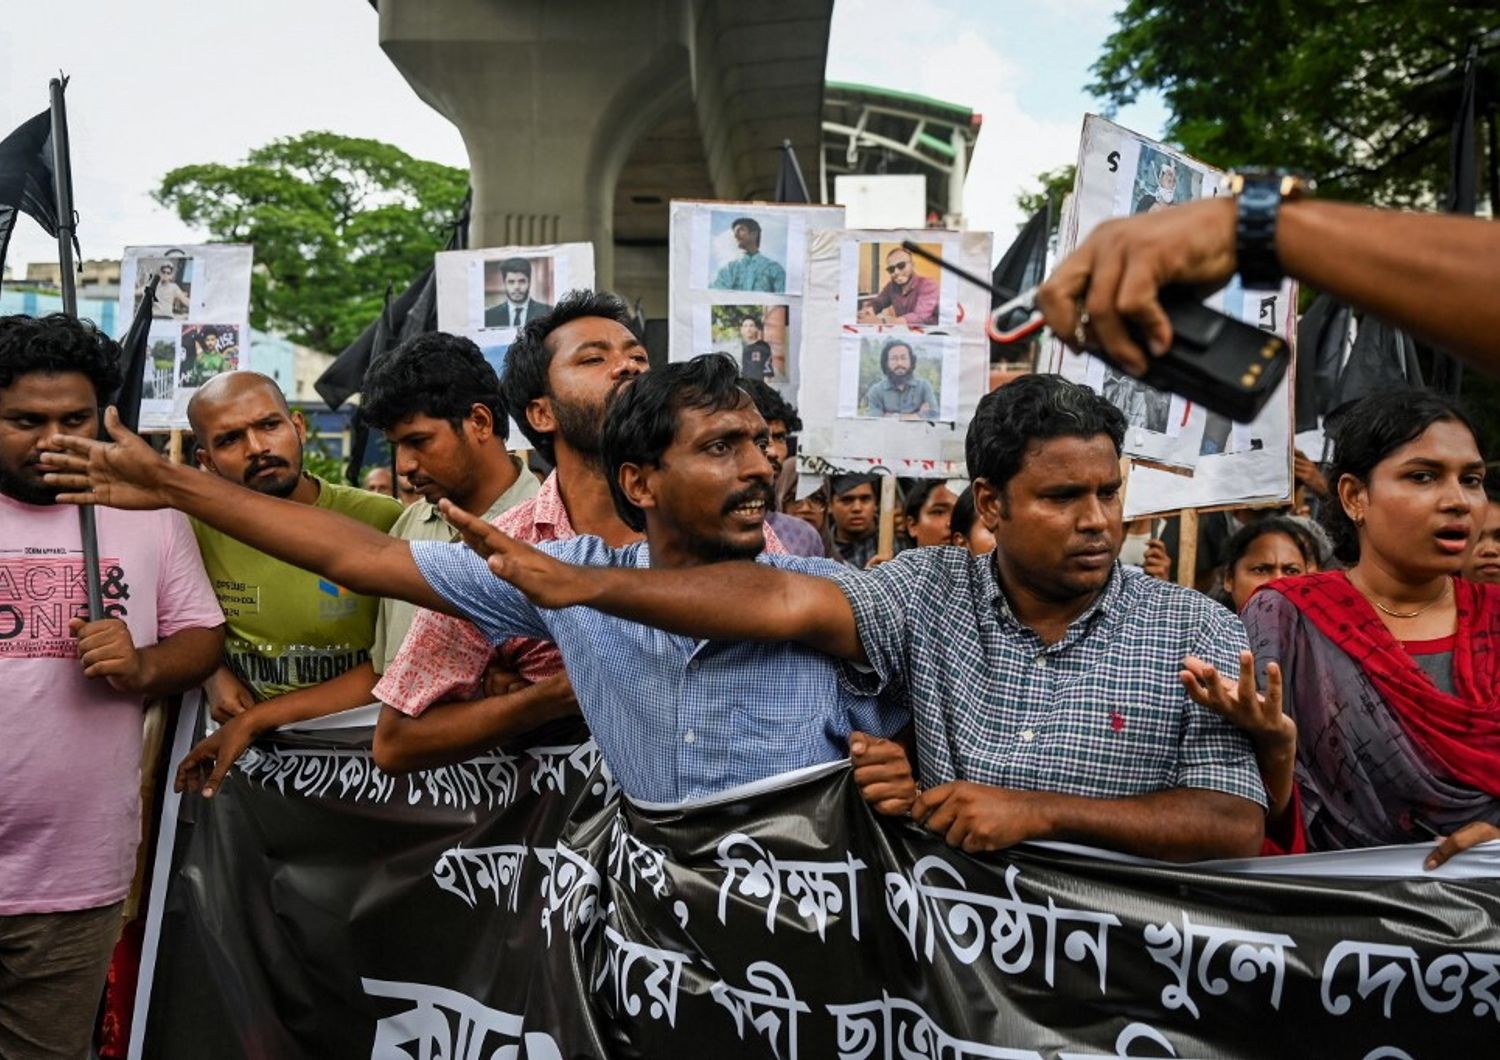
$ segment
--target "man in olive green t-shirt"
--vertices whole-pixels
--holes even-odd
[[[291,566],[196,522],[193,526],[206,570],[226,617],[225,665],[204,685],[216,720],[223,721],[264,700],[325,682],[369,660],[380,600],[352,593],[314,574]],[[386,532],[403,511],[394,499],[322,480],[303,472],[301,453],[306,432],[299,414],[291,412],[273,379],[245,370],[217,376],[196,392],[187,410],[199,446],[198,461],[205,470],[260,492],[337,511]]]
[[[403,512],[388,532],[406,540],[454,540],[457,536],[433,505],[444,496],[469,513],[491,519],[537,494],[539,481],[506,447],[507,418],[497,376],[476,345],[461,337],[438,332],[416,337],[373,362],[365,378],[360,415],[367,424],[382,431],[396,455],[396,468],[424,497]],[[489,672],[479,689],[433,707],[419,719],[395,714],[401,725],[387,740],[385,757],[377,734],[375,757],[382,768],[405,771],[456,762],[578,709],[565,673],[529,684],[516,674]],[[264,732],[373,703],[376,681],[399,649],[416,608],[402,601],[380,600],[373,641],[364,659],[319,685],[280,696],[243,712],[196,745],[178,768],[178,787],[211,793],[246,747]],[[390,499],[367,494],[373,501],[394,504]],[[244,484],[256,488],[253,474]]]

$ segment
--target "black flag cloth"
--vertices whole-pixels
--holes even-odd
[[[154,274],[144,291],[129,329],[121,345],[122,363],[122,379],[119,389],[107,402],[116,406],[122,424],[132,431],[138,431],[145,372],[148,359],[149,337],[156,289],[160,276]]]
[[[1473,216],[1476,211],[1477,197],[1476,119],[1477,67],[1477,44],[1470,47],[1466,58],[1458,108],[1451,133],[1451,174],[1446,206],[1448,212]],[[1450,396],[1458,395],[1462,382],[1462,364],[1444,350],[1434,350],[1432,388]]]
[[[781,203],[810,203],[810,196],[799,164],[790,140],[784,140],[781,146],[782,157],[778,171],[774,195],[775,201]]]
[[[0,145],[0,267],[4,262],[9,239],[19,213],[29,214],[53,237],[58,233],[58,220],[54,185],[50,111],[43,111],[14,130]]]
[[[992,284],[997,293],[992,296],[992,309],[1018,294],[1039,284],[1044,276],[1050,231],[1050,205],[1039,211],[1027,221],[992,272]],[[1021,359],[1026,352],[1024,343],[1007,345],[991,343],[991,361]]]

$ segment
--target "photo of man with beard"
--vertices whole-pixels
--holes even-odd
[[[892,337],[884,342],[879,355],[880,369],[883,377],[868,387],[864,397],[864,415],[887,417],[893,416],[911,419],[937,419],[939,406],[938,398],[932,384],[916,375],[918,355],[910,340]]]

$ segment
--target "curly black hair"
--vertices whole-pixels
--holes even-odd
[[[599,317],[616,321],[635,334],[634,318],[623,300],[610,293],[587,290],[574,290],[567,293],[549,313],[529,321],[522,327],[508,351],[501,386],[505,404],[513,413],[517,424],[535,449],[550,463],[556,463],[551,434],[537,431],[529,422],[525,411],[532,401],[550,395],[549,372],[552,355],[544,343],[551,333],[564,325],[585,317]]]
[[[89,321],[76,319],[61,312],[37,318],[21,315],[0,316],[0,389],[8,388],[21,376],[35,372],[79,372],[93,383],[99,407],[114,399],[122,381],[121,352],[117,343]]]
[[[474,341],[444,332],[432,332],[416,336],[375,358],[365,376],[358,415],[362,422],[380,431],[390,430],[410,415],[419,414],[447,420],[457,433],[475,404],[482,404],[493,414],[496,435],[503,441],[508,436],[508,418],[497,375]]]
[[[676,436],[682,411],[689,409],[716,412],[736,409],[749,400],[740,380],[738,364],[726,356],[714,352],[649,371],[612,393],[601,438],[606,474],[617,513],[625,524],[638,532],[646,529],[644,512],[628,500],[619,482],[619,470],[623,464],[658,465]]]
[[[971,479],[983,478],[1004,497],[1006,485],[1020,470],[1027,448],[1034,442],[1067,436],[1086,438],[1101,434],[1108,436],[1119,455],[1127,423],[1122,413],[1094,391],[1052,374],[1025,375],[981,398],[966,437],[966,458]]]
[[[1423,390],[1393,390],[1364,398],[1338,414],[1337,423],[1329,431],[1333,444],[1333,456],[1326,478],[1336,495],[1320,509],[1320,520],[1332,539],[1335,557],[1351,566],[1359,560],[1358,530],[1337,497],[1338,484],[1345,474],[1367,484],[1375,467],[1398,448],[1415,439],[1436,422],[1457,422],[1466,427],[1477,440],[1478,433],[1472,420],[1460,404],[1439,394]]]

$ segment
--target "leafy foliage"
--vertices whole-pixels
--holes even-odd
[[[1463,60],[1472,41],[1481,40],[1481,93],[1494,108],[1500,83],[1500,8],[1481,0],[1220,0],[1208,4],[1178,0],[1128,0],[1096,66],[1092,91],[1115,107],[1133,102],[1142,90],[1162,91],[1172,116],[1165,131],[1168,139],[1215,166],[1286,165],[1318,177],[1321,194],[1386,205],[1440,205],[1449,179],[1449,137],[1461,90]]]
[[[1056,233],[1060,219],[1063,198],[1073,190],[1076,176],[1076,164],[1070,164],[1037,174],[1036,181],[1039,187],[1017,194],[1016,205],[1029,217],[1044,209],[1050,200],[1053,210],[1051,219],[1050,234]]]
[[[373,140],[346,137],[327,132],[310,132],[257,148],[242,164],[205,163],[180,167],[167,173],[153,197],[189,224],[207,230],[215,241],[254,243],[256,266],[252,276],[251,321],[254,327],[279,331],[297,343],[332,352],[342,349],[379,313],[388,283],[400,289],[412,281],[447,240],[446,225],[459,213],[469,175],[461,169],[413,158],[396,147]]]

